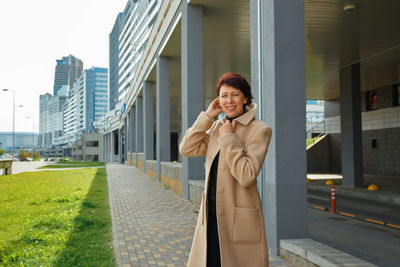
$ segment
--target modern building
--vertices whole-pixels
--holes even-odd
[[[16,132],[14,133],[15,143],[15,150],[23,149],[27,150],[33,148],[34,149],[38,147],[39,134],[38,133],[20,132]],[[0,132],[0,148],[4,150],[10,150],[12,149],[13,141],[13,133],[11,132]]]
[[[68,91],[73,85],[76,80],[81,76],[83,68],[83,61],[71,55],[68,56],[62,57],[62,59],[56,60],[57,62],[55,69],[53,93],[54,96],[59,95],[67,95]]]
[[[103,147],[102,140],[102,135],[98,133],[85,133],[72,144],[72,156],[73,160],[80,161],[103,161],[102,154]]]
[[[124,13],[120,12],[117,17],[115,23],[111,32],[109,36],[109,110],[113,110],[118,102],[119,74],[119,36],[122,29],[123,23],[122,24],[123,18],[123,14]]]
[[[358,98],[360,102],[360,153],[363,168],[363,172],[370,175],[389,176],[400,177],[400,86],[397,82],[396,84],[384,86],[359,92]],[[342,155],[341,150],[344,149],[342,145],[342,133],[341,106],[340,99],[325,101],[326,119],[326,129],[328,146],[327,155],[329,161],[327,173],[342,173]]]
[[[324,101],[316,100],[307,100],[306,105],[306,128],[307,138],[311,138],[322,134],[325,133],[324,107]]]
[[[39,129],[39,146],[44,149],[50,148],[55,144],[55,140],[59,138],[63,135],[63,106],[67,100],[67,96],[61,96],[57,95],[53,96],[48,93],[40,96],[40,106]]]
[[[100,120],[106,113],[108,110],[108,72],[107,68],[91,67],[93,68],[85,70],[79,78],[74,84],[70,92],[68,99],[64,106],[64,110],[63,115],[64,119],[63,130],[63,134],[58,143],[63,146],[72,144],[75,140],[80,138],[83,133],[91,133],[94,129],[93,125],[96,120]]]
[[[274,130],[268,152],[258,180],[269,249],[272,254],[280,254],[280,240],[307,238],[307,157],[305,145],[306,117],[306,100],[324,100],[326,128],[334,143],[329,147],[336,147],[335,156],[340,164],[336,169],[342,173],[344,187],[363,187],[363,174],[383,174],[383,168],[388,165],[388,175],[400,176],[400,154],[398,150],[400,143],[400,107],[398,103],[400,78],[400,37],[398,23],[399,1],[348,1],[238,0],[172,0],[162,2],[130,87],[120,95],[124,110],[107,121],[102,129],[105,161],[115,160],[138,167],[159,181],[181,190],[183,198],[192,199],[204,190],[204,160],[181,157],[174,163],[174,152],[178,147],[178,141],[199,115],[216,96],[214,89],[219,76],[230,71],[237,72],[251,80],[254,103],[258,104],[258,118],[264,121]],[[120,73],[126,68],[120,63]],[[121,47],[121,56],[126,48]],[[125,82],[121,76],[120,85]]]
[[[110,110],[116,108],[116,104],[124,100],[128,90],[131,86],[150,33],[150,31],[157,15],[161,2],[160,0],[149,0],[143,1],[133,0],[129,0],[123,12],[118,15],[109,39],[110,47]]]
[[[316,123],[320,122],[324,120],[324,101],[312,100],[308,100],[306,104],[306,122],[309,123]]]

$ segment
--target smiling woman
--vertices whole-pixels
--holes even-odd
[[[206,156],[206,164],[205,191],[202,198],[198,221],[189,258],[188,266],[211,266],[215,267],[220,266],[268,266],[268,255],[261,203],[256,181],[267,151],[271,138],[272,130],[263,122],[255,119],[257,106],[251,103],[252,96],[250,86],[244,77],[235,73],[227,73],[220,77],[216,89],[218,97],[211,103],[206,111],[201,113],[192,127],[187,130],[180,146],[180,151],[183,156],[189,157]],[[227,115],[223,118],[214,122],[214,118],[223,112]]]

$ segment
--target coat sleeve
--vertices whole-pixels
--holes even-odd
[[[246,150],[244,145],[236,134],[234,133],[227,134],[219,137],[218,141],[221,148],[221,152],[232,175],[242,187],[247,187],[256,182],[257,177],[264,161],[272,135],[272,129],[266,125],[265,126],[258,128],[252,136],[248,139]]]
[[[186,157],[193,157],[204,156],[206,153],[210,134],[206,131],[212,127],[213,121],[204,113],[206,112],[201,112],[192,127],[187,130],[181,142],[180,143],[179,150],[182,155]]]

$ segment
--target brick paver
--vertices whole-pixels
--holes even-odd
[[[107,173],[109,186],[111,211],[113,226],[114,249],[118,266],[185,266],[189,255],[199,207],[175,193],[134,167],[117,164],[107,164]],[[272,257],[270,266],[290,266],[278,258]]]

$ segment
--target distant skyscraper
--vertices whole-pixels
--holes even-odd
[[[57,95],[67,95],[68,91],[73,85],[76,80],[81,76],[83,68],[83,61],[71,55],[70,55],[57,60],[57,64],[55,70],[54,86],[53,91],[54,96]]]
[[[93,68],[85,70],[79,79],[75,82],[73,87],[70,92],[68,99],[64,107],[64,135],[60,143],[65,144],[71,144],[84,133],[93,132],[93,122],[100,119],[108,110],[108,72],[107,68],[101,68],[93,67]]]
[[[63,106],[66,101],[67,97],[65,96],[53,96],[48,93],[40,96],[40,106],[39,129],[39,146],[43,148],[48,148],[54,145],[54,140],[62,136],[63,132]]]
[[[122,14],[118,14],[112,33],[110,35],[110,109],[113,109],[118,102],[122,102],[125,98],[127,92],[131,85],[144,49],[146,45],[153,24],[157,16],[161,1],[159,0],[149,0],[143,1],[133,0],[129,0]],[[118,49],[114,46],[118,43]],[[115,76],[118,72],[118,77]]]

